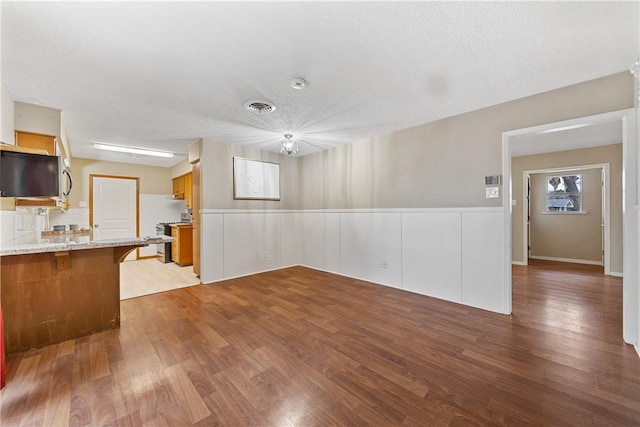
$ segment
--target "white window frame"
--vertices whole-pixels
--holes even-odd
[[[583,177],[581,173],[569,173],[559,174],[554,174],[545,176],[545,182],[547,187],[546,196],[546,206],[544,214],[570,215],[581,214],[585,214],[584,207],[584,198]],[[578,176],[580,185],[579,191],[580,205],[579,210],[549,210],[549,197],[556,193],[549,192],[549,181],[553,178],[558,176],[561,180],[563,176]],[[574,195],[577,193],[565,193],[568,195]]]

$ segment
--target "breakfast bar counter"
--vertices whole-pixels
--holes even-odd
[[[120,324],[120,264],[129,252],[139,247],[173,241],[170,237],[164,236],[104,239],[89,233],[85,235],[57,235],[43,237],[39,234],[32,233],[10,242],[4,242],[0,247],[0,299],[3,317],[4,339],[6,353],[10,354],[48,345],[106,330],[118,328]]]

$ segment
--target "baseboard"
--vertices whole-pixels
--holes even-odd
[[[404,290],[401,286],[396,286],[379,282],[376,282],[371,279],[360,277],[350,275],[339,272],[331,271],[309,266],[300,263],[300,266],[313,269],[319,271],[337,275],[348,278],[362,281],[378,285],[397,289]],[[285,268],[287,267],[282,267]]]
[[[254,275],[284,269],[297,266],[300,266],[300,264],[295,264],[291,265],[278,267],[271,269],[263,270],[245,274],[217,279],[210,281],[205,282],[201,282],[201,284],[206,285],[215,283],[223,281],[235,279]]]
[[[640,359],[640,348],[638,344],[637,344],[635,345],[634,346],[635,349]]]
[[[146,256],[140,256],[135,260],[139,260],[148,259],[157,258],[157,255],[148,255]]]
[[[528,257],[531,259],[561,262],[572,263],[592,265],[603,266],[603,262],[599,261],[584,260],[564,258],[553,257],[539,256],[532,256],[534,255]]]
[[[622,272],[618,272],[610,271],[609,275],[611,276],[618,277],[622,277],[624,276]]]
[[[529,264],[523,261],[512,261],[512,265],[514,265],[525,266]]]

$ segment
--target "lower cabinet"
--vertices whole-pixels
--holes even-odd
[[[182,266],[193,265],[193,226],[184,224],[171,225],[171,236],[175,239],[172,243],[172,261]]]

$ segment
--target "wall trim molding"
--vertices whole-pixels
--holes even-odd
[[[616,277],[620,277],[620,278],[624,277],[624,274],[621,272],[616,272],[612,271],[611,270],[610,275]]]
[[[474,213],[480,213],[484,212],[491,213],[498,213],[503,211],[503,207],[461,207],[459,208],[451,207],[445,208],[389,208],[367,209],[305,209],[301,210],[297,209],[270,210],[260,209],[201,209],[199,214],[250,214],[289,213],[457,213],[461,212]]]
[[[532,255],[528,258],[533,259],[551,261],[571,263],[582,264],[592,265],[603,266],[602,261],[582,260],[578,259],[560,258],[556,257],[536,256]]]
[[[237,275],[228,277],[218,278],[220,279],[207,280],[206,282],[202,282],[201,285],[209,285],[220,282],[240,278],[251,276],[268,272],[281,270],[283,269],[290,268],[298,266],[301,266],[301,264],[292,264],[294,265],[283,266],[275,268],[262,270],[250,273]],[[335,274],[336,273],[329,271],[326,272]]]
[[[522,261],[516,261],[512,260],[512,265],[524,266],[528,265],[528,264]]]

